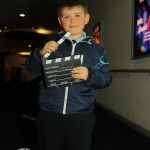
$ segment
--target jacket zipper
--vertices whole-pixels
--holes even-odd
[[[64,105],[63,106],[63,114],[66,114],[66,108],[68,95],[68,87],[66,87],[65,90]],[[73,46],[72,50],[71,55],[74,55],[75,47],[77,43],[75,43],[75,44],[71,41],[73,45]]]
[[[67,88],[66,86],[65,91],[64,103],[63,108],[63,114],[66,114],[66,107],[67,103],[68,91],[68,86]]]

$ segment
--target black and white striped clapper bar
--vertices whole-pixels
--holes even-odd
[[[77,84],[81,84],[83,81],[79,79],[76,79],[72,78],[71,73],[71,71],[74,67],[81,66],[83,58],[83,56],[81,55],[74,55],[66,57],[59,58],[47,60],[48,59],[44,59],[47,58],[49,55],[51,55],[46,53],[43,57],[42,62],[44,74],[45,80],[45,85],[46,89],[49,89],[63,87],[72,86]],[[70,31],[68,34],[68,32],[58,41],[60,45],[70,34]]]

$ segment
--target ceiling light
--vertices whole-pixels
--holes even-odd
[[[22,13],[18,15],[21,17],[25,17],[25,14]]]
[[[42,34],[51,34],[53,32],[50,30],[48,30],[41,28],[37,29],[35,29],[35,32]]]
[[[33,47],[30,45],[28,45],[28,47]]]
[[[19,55],[30,55],[31,52],[18,52]]]

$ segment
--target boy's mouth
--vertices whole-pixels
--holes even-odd
[[[70,26],[70,28],[74,28],[78,26]]]

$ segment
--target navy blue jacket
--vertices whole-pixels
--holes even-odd
[[[93,111],[97,93],[96,89],[100,89],[108,87],[111,84],[112,80],[112,76],[110,70],[109,70],[107,65],[107,61],[103,56],[105,51],[104,50],[100,45],[96,44],[93,38],[91,37],[86,37],[85,39],[81,41],[74,44],[73,42],[68,39],[67,39],[60,45],[59,46],[56,52],[52,53],[47,59],[51,59],[69,56],[70,56],[72,52],[74,55],[83,55],[83,61],[82,66],[84,66],[88,68],[89,72],[87,80],[78,85],[71,86],[67,87],[64,87],[56,89],[46,90],[42,81],[40,87],[39,101],[39,105],[42,110],[48,111],[56,113],[69,114],[85,114]],[[39,76],[43,77],[42,64],[40,50],[41,49],[37,48],[31,54],[26,61],[25,66],[29,73],[35,76]],[[58,34],[54,39],[55,40],[60,38]],[[100,59],[103,58],[102,60]]]

